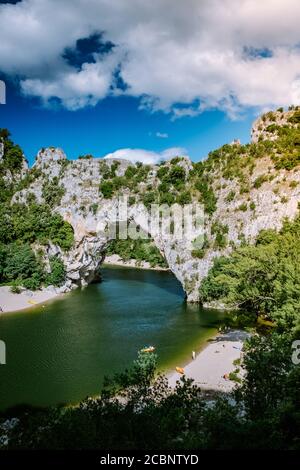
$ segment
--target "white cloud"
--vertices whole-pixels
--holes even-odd
[[[0,68],[2,72],[22,77],[21,87],[25,94],[41,97],[45,104],[53,97],[61,99],[64,106],[73,109],[95,104],[108,95],[127,94],[141,99],[141,107],[173,113],[173,117],[193,116],[206,109],[215,108],[224,110],[231,116],[248,107],[262,108],[300,103],[298,87],[300,75],[299,20],[300,14],[300,0],[184,0],[155,0],[148,2],[141,0],[109,0],[24,0],[16,5],[0,5]],[[95,64],[84,64],[80,70],[69,65],[63,58],[63,52],[68,47],[74,47],[77,39],[87,37],[97,31],[104,32],[104,38],[117,45],[108,55],[95,55]],[[116,69],[127,86],[126,90],[118,88],[115,78]]]
[[[165,161],[177,156],[181,156],[186,155],[186,150],[182,148],[178,147],[174,147],[167,149],[162,152],[158,152],[150,151],[142,149],[134,149],[130,148],[120,149],[114,152],[108,154],[103,157],[105,159],[109,159],[113,158],[118,159],[124,159],[129,161],[133,163],[140,162],[147,164],[156,164],[162,161]]]
[[[169,137],[168,134],[169,133],[156,132],[156,137],[160,138],[165,139]]]

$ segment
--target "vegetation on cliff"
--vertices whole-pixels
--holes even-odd
[[[23,166],[24,159],[22,150],[9,139],[9,132],[5,129],[0,129],[0,137],[4,146],[3,156],[0,163],[0,278],[1,283],[19,284],[31,289],[36,289],[52,279],[54,285],[59,285],[63,282],[62,274],[59,278],[55,273],[56,269],[52,270],[50,262],[50,273],[47,272],[39,247],[43,247],[51,243],[58,246],[64,251],[69,250],[75,241],[72,227],[57,213],[53,212],[53,208],[59,201],[62,195],[62,191],[57,178],[50,183],[45,183],[43,187],[43,194],[46,204],[38,204],[33,193],[28,192],[26,203],[20,203],[12,199],[13,195],[19,190],[24,188],[38,176],[39,172],[34,169],[27,173],[25,177],[21,179],[20,172]],[[56,263],[63,263],[58,257]]]
[[[106,251],[106,255],[111,255],[115,254],[119,256],[122,260],[127,261],[134,258],[138,262],[148,262],[151,267],[159,266],[160,267],[167,267],[167,263],[162,255],[151,239],[146,239],[138,238],[137,240],[127,239],[126,240],[116,239],[111,241]]]
[[[203,301],[209,302],[217,300],[230,307],[238,307],[257,315],[263,315],[275,322],[279,328],[300,329],[300,215],[293,221],[284,221],[281,231],[265,230],[260,233],[254,245],[246,245],[235,249],[230,256],[217,258],[207,277],[203,281],[200,290],[200,294]]]

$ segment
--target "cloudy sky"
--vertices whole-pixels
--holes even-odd
[[[0,107],[0,127],[9,127],[23,146],[30,159],[40,146],[59,145],[72,157],[85,153],[103,156],[114,152],[135,159],[139,151],[142,158],[151,161],[169,156],[174,152],[188,153],[195,160],[199,160],[210,150],[237,137],[247,142],[251,121],[261,110],[300,103],[300,35],[299,30],[300,4],[298,0],[130,0],[24,0],[0,3],[0,72],[7,85],[7,104]]]

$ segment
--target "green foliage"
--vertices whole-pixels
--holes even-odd
[[[272,124],[268,126],[267,125],[266,131],[272,133],[276,132],[277,131],[279,126],[277,126],[277,125],[273,123],[274,124]]]
[[[21,289],[22,290],[17,280],[15,280],[11,282],[10,287],[10,292],[15,293],[13,294],[17,294],[21,293]]]
[[[104,181],[100,183],[99,188],[100,191],[105,199],[109,199],[112,198],[114,191],[114,184],[110,181]]]
[[[293,124],[299,124],[300,122],[300,110],[296,110],[293,114],[293,115],[289,117],[288,122],[292,123]]]
[[[257,189],[261,187],[264,182],[268,181],[268,179],[267,175],[260,175],[259,178],[258,176],[254,182],[253,187]]]
[[[129,196],[128,201],[129,206],[131,206],[135,204],[136,202],[136,197],[134,196]]]
[[[157,172],[157,176],[159,179],[163,179],[163,177],[165,177],[168,173],[169,171],[169,167],[165,165],[159,168]]]
[[[178,188],[184,184],[186,177],[186,173],[185,169],[178,165],[173,165],[163,179],[166,182],[173,185],[173,186]]]
[[[234,199],[236,194],[235,191],[231,190],[228,194],[226,198],[225,199],[226,202],[232,202]]]
[[[145,261],[150,263],[151,267],[159,266],[162,267],[168,267],[165,260],[158,249],[154,244],[152,240],[147,238],[146,239],[140,238],[136,240],[129,239],[122,240],[117,238],[117,239],[112,240],[108,246],[106,253],[107,255],[111,255],[115,254],[119,255],[122,260],[127,261],[131,259],[135,259],[139,262]]]
[[[3,141],[4,147],[4,152],[3,159],[1,164],[2,170],[8,170],[14,173],[19,172],[21,169],[24,161],[22,149],[17,145],[15,145],[9,138],[11,133],[6,129],[0,129],[0,142]]]
[[[12,281],[16,281],[15,285],[22,285],[27,288],[34,290],[38,288],[41,284],[43,279],[43,269],[40,261],[35,254],[30,246],[30,245],[15,242],[5,246],[1,246],[0,252],[1,254],[1,261],[0,274],[1,272],[0,282],[11,283]]]
[[[293,222],[285,222],[282,229],[279,233],[271,230],[261,232],[255,245],[248,245],[238,248],[228,257],[222,257],[215,260],[214,264],[207,277],[202,283],[200,290],[201,297],[204,301],[219,300],[230,306],[238,306],[257,315],[265,315],[275,322],[280,329],[300,328],[300,237],[300,216]]]
[[[175,203],[176,199],[175,200],[175,196],[173,193],[169,192],[165,191],[167,192],[161,192],[159,196],[159,200],[160,204],[164,204],[171,205]]]
[[[152,206],[150,205],[156,202],[156,193],[154,191],[150,191],[143,194],[142,200],[145,207],[149,209]]]
[[[60,186],[58,177],[54,177],[51,181],[48,181],[43,184],[42,191],[42,195],[46,204],[47,204],[52,208],[53,208],[59,205],[61,201],[62,196],[65,194],[65,189],[61,184]]]
[[[72,247],[74,240],[74,236],[72,227],[69,223],[65,222],[61,216],[56,213],[52,213],[50,207],[46,205],[33,204],[29,206],[22,204],[15,204],[11,206],[4,206],[0,207],[0,243],[6,244],[18,241],[25,243],[31,243],[38,242],[42,244],[46,244],[50,241],[59,246],[66,251]]]
[[[27,189],[35,180],[39,178],[42,174],[41,170],[34,167],[27,171],[25,176],[17,184],[15,189],[16,191],[20,191],[24,189]],[[67,162],[69,160],[63,160],[63,162]]]
[[[212,225],[211,230],[211,234],[216,236],[215,237],[215,242],[214,244],[215,248],[219,248],[221,249],[226,247],[228,243],[227,236],[229,229],[228,225],[224,225],[216,221]]]
[[[136,166],[131,165],[127,167],[124,175],[127,179],[131,179],[132,178],[136,175],[138,170]]]
[[[98,210],[98,205],[97,203],[93,203],[92,205],[91,203],[90,210],[93,214],[93,215],[97,215],[96,214]]]
[[[57,256],[53,256],[49,258],[50,268],[50,272],[46,277],[45,281],[47,285],[61,286],[64,282],[66,277],[66,273],[64,264],[62,260]]]
[[[290,439],[290,444],[291,448],[297,443],[295,430],[300,430],[298,417],[300,410],[299,394],[300,378],[300,370],[299,366],[294,365],[291,359],[293,338],[290,333],[281,334],[275,333],[264,336],[253,336],[248,342],[246,346],[246,353],[244,359],[244,366],[247,372],[242,388],[237,393],[237,399],[244,404],[247,415],[252,421],[257,421],[258,427],[261,426],[260,433],[262,433],[264,428],[262,424],[267,422],[271,433],[272,421],[275,429],[282,426],[282,431],[284,428],[285,439]],[[274,443],[276,448],[277,443]]]
[[[246,212],[248,208],[247,203],[242,203],[238,208],[238,210],[243,211],[241,212]]]
[[[188,191],[183,191],[185,192],[180,193],[176,200],[177,203],[181,205],[190,204],[192,202],[192,198],[190,192]]]
[[[86,155],[82,155],[78,156],[78,159],[81,160],[89,160],[93,159],[93,155],[89,154],[84,154]]]
[[[217,199],[211,186],[207,181],[207,178],[202,178],[197,180],[195,184],[195,188],[201,193],[200,203],[201,201],[203,203],[205,212],[209,214],[211,216],[216,209],[217,205]]]

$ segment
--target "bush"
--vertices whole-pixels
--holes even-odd
[[[112,198],[114,191],[114,186],[112,182],[110,181],[102,181],[104,182],[100,183],[99,189],[105,199],[109,199]]]
[[[181,193],[177,198],[176,202],[181,205],[183,205],[188,204],[192,202],[192,198],[190,192],[188,191],[184,191],[186,192]]]
[[[245,212],[247,211],[248,207],[246,203],[242,203],[238,208],[238,210]]]
[[[63,262],[59,257],[55,256],[54,256],[49,259],[50,267],[50,272],[46,277],[46,284],[51,285],[57,286],[61,286],[64,282],[66,278],[66,272],[65,267]]]
[[[280,232],[269,230],[261,232],[257,239],[256,246],[248,245],[238,248],[228,257],[217,258],[207,277],[202,283],[200,290],[201,298],[205,301],[218,300],[230,306],[238,306],[257,315],[265,315],[275,322],[279,328],[285,329],[300,328],[300,283],[300,217],[293,222],[285,222]]]
[[[164,177],[164,181],[165,181],[177,187],[185,183],[186,175],[185,169],[178,165],[173,165],[175,166],[172,166],[168,174]]]
[[[29,244],[24,244],[20,243],[14,243],[2,248],[1,263],[2,264],[0,281],[8,282],[12,282],[12,287],[16,293],[16,286],[22,285],[27,288],[34,290],[40,287],[43,280],[43,268],[40,261],[36,256]]]
[[[294,112],[292,116],[289,117],[288,122],[295,124],[296,124],[300,123],[300,111],[298,110]]]
[[[145,206],[145,207],[149,209],[152,203],[154,203],[156,200],[156,196],[155,192],[151,191],[146,193],[145,193],[142,198],[143,203]]]
[[[225,199],[226,202],[230,202],[234,200],[236,194],[235,191],[231,190],[228,194],[226,198]]]
[[[259,178],[258,176],[254,182],[253,187],[257,189],[259,189],[262,185],[264,182],[268,181],[268,177],[265,175],[260,175]]]
[[[42,195],[46,204],[47,204],[52,208],[60,204],[62,196],[65,194],[65,189],[61,184],[60,186],[59,181],[57,177],[54,177],[52,180],[43,184],[42,193]]]
[[[18,281],[13,281],[11,284],[10,288],[10,292],[17,294],[20,294],[21,292],[21,288]]]

